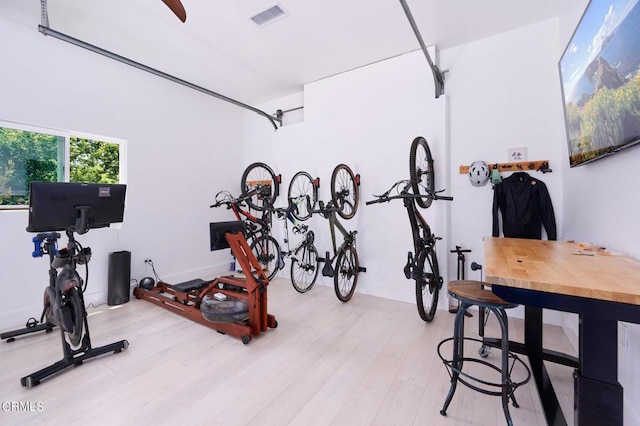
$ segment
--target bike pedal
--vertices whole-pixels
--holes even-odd
[[[358,267],[358,272],[366,272],[366,267]]]

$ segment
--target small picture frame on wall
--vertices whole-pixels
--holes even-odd
[[[521,147],[517,148],[509,148],[508,151],[508,155],[509,161],[527,161],[528,159],[527,147]]]

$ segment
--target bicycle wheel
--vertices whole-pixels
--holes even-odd
[[[355,290],[357,283],[359,268],[358,256],[355,247],[348,245],[341,249],[337,257],[336,265],[337,267],[334,276],[334,287],[337,298],[343,302],[346,302],[350,300]]]
[[[292,284],[295,290],[301,293],[304,293],[310,290],[313,286],[317,278],[319,270],[318,253],[314,245],[305,243],[296,249],[291,259],[291,278]]]
[[[295,199],[299,199],[300,202],[292,213],[295,218],[299,220],[304,221],[310,218],[311,214],[307,200],[308,198],[311,209],[314,209],[316,205],[318,197],[318,188],[313,183],[313,178],[307,172],[301,171],[295,174],[289,186],[288,193],[288,200],[289,204]]]
[[[418,311],[420,316],[424,321],[429,322],[433,320],[437,308],[439,292],[441,285],[441,280],[435,251],[432,248],[428,247],[419,254],[417,266],[418,275],[416,279],[416,299]]]
[[[331,195],[333,204],[338,208],[337,213],[344,219],[349,219],[353,218],[357,210],[359,198],[359,193],[355,175],[347,165],[343,164],[339,164],[333,171],[331,181]]]
[[[252,208],[256,210],[265,210],[265,202],[272,206],[278,194],[279,182],[273,170],[266,163],[256,162],[248,166],[243,173],[241,180],[241,193],[245,194],[254,189],[258,189],[258,193],[247,199],[247,204]]]
[[[413,140],[410,150],[410,176],[412,188],[415,195],[426,195],[430,197],[426,198],[415,198],[418,205],[423,208],[428,208],[432,202],[432,197],[434,190],[434,180],[433,159],[427,141],[422,137],[418,137]]]
[[[250,246],[251,251],[253,252],[269,280],[272,280],[275,276],[279,269],[280,257],[280,248],[278,243],[271,235],[261,235],[253,240]]]

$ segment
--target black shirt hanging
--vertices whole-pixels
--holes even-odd
[[[506,178],[494,186],[493,215],[493,236],[498,237],[500,233],[499,227],[498,210],[501,214],[504,237],[536,239],[541,239],[542,231],[540,227],[544,226],[549,240],[556,240],[556,225],[553,207],[546,185],[541,181],[530,176],[524,172],[517,172]]]

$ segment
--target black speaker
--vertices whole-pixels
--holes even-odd
[[[130,297],[131,255],[130,251],[121,251],[117,252],[113,252],[109,254],[108,274],[108,306],[119,305],[128,302]]]

